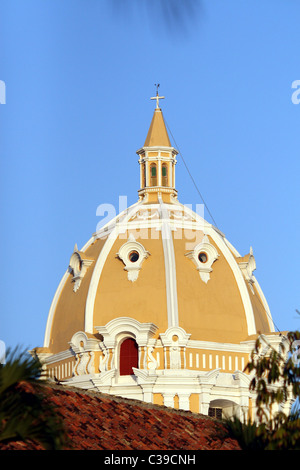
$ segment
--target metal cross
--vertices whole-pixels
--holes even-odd
[[[159,109],[159,99],[163,99],[166,97],[162,96],[159,96],[158,91],[158,87],[159,89],[160,84],[155,84],[157,91],[156,90],[156,95],[155,97],[151,97],[151,100],[156,100],[156,108]]]

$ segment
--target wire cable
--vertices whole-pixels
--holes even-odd
[[[179,148],[171,130],[164,116],[164,120],[166,124],[166,126],[174,142],[176,148],[180,156],[189,175],[196,189],[196,190],[208,212],[213,222],[215,227],[219,230],[220,230],[217,225],[214,218],[205,201],[193,177]],[[282,333],[275,323],[273,318],[269,314],[262,302],[259,295],[256,296],[256,297],[263,308],[267,316],[272,322],[275,328],[281,335]]]
[[[203,202],[203,203],[211,218],[215,226],[219,231],[219,229],[214,218],[205,201],[193,177],[180,150],[172,133],[172,132],[165,119],[164,118],[167,127],[172,138],[174,142],[175,146],[178,151],[179,154],[190,177],[193,183],[198,194]]]

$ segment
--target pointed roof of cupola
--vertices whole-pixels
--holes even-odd
[[[143,147],[150,147],[157,146],[170,147],[172,146],[169,138],[165,123],[163,116],[162,110],[160,108],[156,108],[154,112],[153,116],[147,136]]]

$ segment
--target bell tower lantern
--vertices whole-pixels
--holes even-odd
[[[171,144],[166,127],[161,108],[159,106],[159,100],[165,98],[158,95],[158,89],[156,95],[150,99],[156,100],[156,106],[147,136],[143,147],[136,152],[139,156],[140,172],[140,186],[139,195],[142,199],[146,198],[145,202],[157,202],[159,196],[161,196],[164,202],[170,202],[172,197],[177,197],[177,192],[175,188],[175,174],[176,156],[178,152]]]

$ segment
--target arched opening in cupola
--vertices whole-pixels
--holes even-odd
[[[150,168],[151,182],[151,186],[157,186],[157,175],[156,164],[151,164]]]
[[[163,164],[162,167],[162,186],[168,186],[168,169],[166,164]]]

